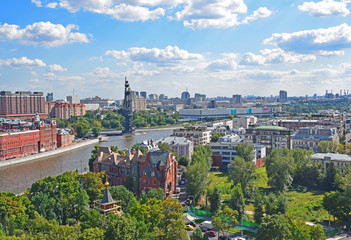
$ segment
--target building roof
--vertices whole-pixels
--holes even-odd
[[[159,151],[155,152],[149,152],[148,154],[152,163],[152,164],[162,166],[167,166],[167,163],[169,152],[165,151]]]
[[[170,137],[166,137],[159,140],[157,140],[154,142],[161,143],[159,142],[168,143],[170,145],[178,145],[191,144],[192,142],[183,137],[179,137],[174,136]]]
[[[256,127],[255,129],[260,130],[288,130],[288,129],[283,127],[277,126],[258,126],[260,127]]]
[[[108,189],[108,187],[106,187],[104,195],[101,201],[100,200],[100,204],[107,204],[114,203],[117,201],[114,201]]]
[[[316,153],[311,155],[312,160],[319,160],[317,159],[323,160],[327,158],[328,158],[333,161],[338,161],[351,162],[351,158],[350,156],[346,154],[332,153]]]
[[[305,139],[309,138],[318,139],[329,140],[333,140],[333,136],[332,135],[328,135],[312,134],[299,134],[299,133],[294,136],[294,139]]]

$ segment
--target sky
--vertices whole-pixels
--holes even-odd
[[[128,77],[132,90],[166,95],[170,97],[180,97],[182,91],[188,89],[192,97],[196,93],[206,94],[207,97],[230,96],[234,94],[263,96],[278,95],[280,90],[287,90],[288,96],[323,95],[327,90],[338,94],[340,90],[351,89],[351,0],[294,1],[286,0],[0,0],[0,90],[15,91],[31,91],[54,92],[54,99],[61,99],[74,93],[82,98],[97,96],[122,100],[124,91],[124,76]]]

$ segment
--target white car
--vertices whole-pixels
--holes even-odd
[[[184,179],[183,181],[182,179],[180,182],[181,185],[184,185],[185,183]]]

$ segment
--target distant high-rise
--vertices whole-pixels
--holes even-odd
[[[125,118],[125,123],[123,132],[125,133],[132,132],[133,130],[133,120],[132,101],[132,91],[130,87],[126,77],[125,78],[125,89],[123,105],[123,114]]]
[[[80,104],[80,97],[78,96],[67,96],[66,98],[69,103],[72,104]]]
[[[232,96],[232,102],[235,103],[241,103],[242,99],[242,96],[237,94],[233,95]]]
[[[182,99],[190,99],[190,93],[188,91],[184,91],[183,93],[182,91],[181,98]]]
[[[283,103],[288,101],[287,95],[287,92],[283,90],[281,90],[279,94],[279,100],[282,104]]]
[[[47,93],[46,100],[48,102],[53,102],[53,93]]]
[[[195,93],[194,97],[196,102],[199,102],[207,100],[206,99],[206,95],[204,94]]]
[[[147,92],[145,91],[141,91],[140,94],[140,96],[144,97],[146,100],[147,96]]]
[[[160,94],[159,96],[159,100],[165,100],[166,98],[164,94]]]

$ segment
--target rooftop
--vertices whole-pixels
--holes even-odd
[[[256,127],[255,129],[260,130],[288,130],[288,129],[283,127],[277,126],[258,126],[260,127]]]
[[[332,153],[316,153],[311,155],[312,160],[320,159],[322,160],[326,158],[328,158],[333,161],[346,161],[351,162],[351,158],[350,156],[346,154]]]

